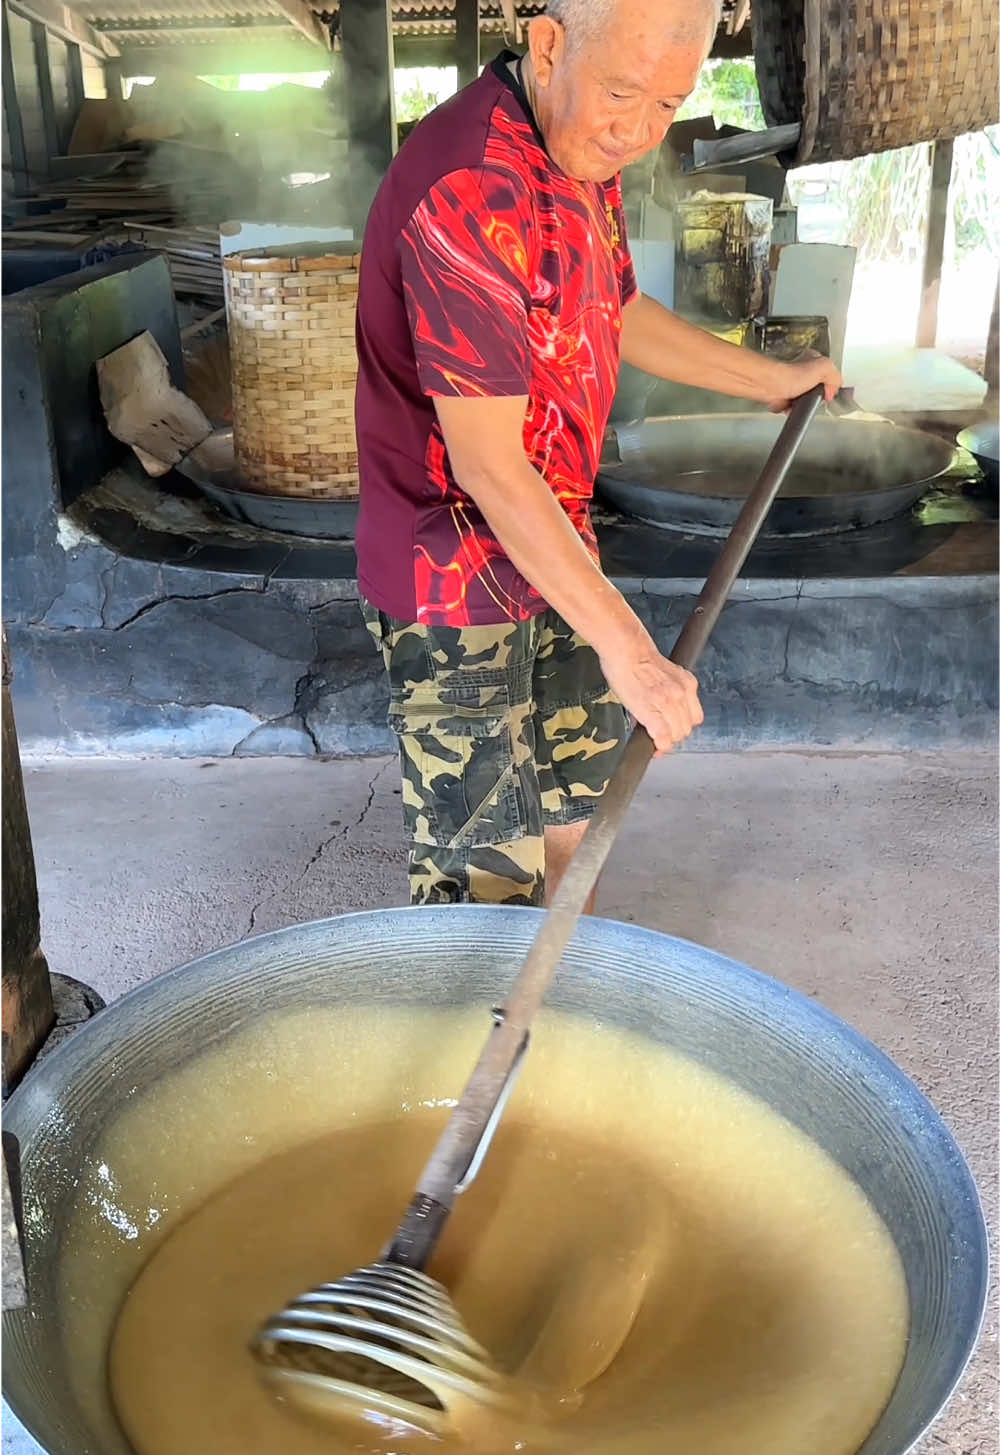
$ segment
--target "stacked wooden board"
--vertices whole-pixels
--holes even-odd
[[[4,197],[4,250],[29,248],[78,250],[84,263],[101,261],[119,247],[137,246],[161,251],[168,257],[177,296],[202,303],[211,311],[224,301],[218,227],[232,218],[327,226],[340,214],[347,186],[345,145],[330,127],[333,106],[325,91],[297,85],[279,86],[265,93],[223,92],[194,78],[173,78],[135,89],[129,100],[87,98],[82,104],[64,155],[50,158],[45,178],[36,178],[26,196]]]
[[[18,198],[13,216],[5,198],[4,250],[61,247],[86,253],[96,247],[111,251],[118,244],[132,244],[166,253],[177,294],[218,306],[224,298],[217,224],[233,212],[244,180],[225,153],[173,141],[134,145],[120,152],[52,158],[51,178],[34,186],[26,197]]]
[[[127,238],[151,250],[164,251],[169,262],[175,293],[195,297],[219,307],[223,301],[223,278],[221,266],[218,228],[198,225],[182,227],[136,221],[123,224]]]

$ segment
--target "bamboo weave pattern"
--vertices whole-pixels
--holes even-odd
[[[360,256],[354,244],[345,244],[343,252],[295,247],[232,255],[223,259],[232,380],[234,444],[238,467],[248,488],[262,493],[316,499],[352,499],[358,496],[358,466],[354,416],[354,399],[357,370],[355,327]]]
[[[981,130],[998,120],[999,8],[996,0],[853,0],[835,5],[815,0],[754,0],[752,15],[757,82],[768,125],[801,122],[802,132],[793,164],[841,160]]]

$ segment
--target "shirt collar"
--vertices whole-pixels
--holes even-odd
[[[539,128],[527,95],[517,75],[512,73],[511,63],[519,61],[519,53],[506,48],[498,54],[491,63],[491,71],[515,96],[540,147],[549,155],[544,138]]]

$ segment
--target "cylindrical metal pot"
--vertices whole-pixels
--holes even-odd
[[[281,1009],[353,1003],[497,1005],[538,927],[540,911],[476,906],[375,911],[297,927],[229,947],[151,982],[107,1009],[31,1072],[5,1108],[5,1125],[21,1139],[31,1309],[4,1314],[4,1390],[10,1405],[51,1455],[130,1455],[105,1389],[106,1349],[121,1299],[158,1238],[170,1230],[170,1216],[148,1236],[110,1229],[98,1287],[72,1290],[101,1313],[87,1364],[70,1375],[61,1321],[71,1274],[60,1239],[72,1209],[81,1170],[100,1147],[102,1128],[132,1096],[153,1088],[160,1076],[256,1020],[264,1007]],[[888,1407],[858,1455],[904,1455],[933,1420],[957,1383],[978,1336],[987,1283],[986,1233],[977,1193],[960,1151],[932,1107],[894,1064],[847,1025],[788,988],[708,950],[633,926],[589,919],[570,945],[548,1001],[556,1008],[614,1024],[688,1054],[769,1103],[814,1139],[856,1179],[886,1223],[898,1247],[909,1285],[911,1324],[905,1363]],[[150,1178],[155,1178],[155,1147],[150,1148]]]

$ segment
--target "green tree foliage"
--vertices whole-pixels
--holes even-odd
[[[790,195],[799,204],[801,186],[810,178],[823,178],[840,220],[837,234],[826,240],[857,246],[861,257],[874,261],[916,262],[923,255],[927,225],[931,171],[931,146],[923,144],[820,167],[801,169],[790,174]],[[998,156],[998,127],[961,137],[955,140],[946,241],[947,253],[958,260],[980,252],[998,252],[997,222],[1001,212],[1001,163]]]
[[[402,90],[398,87],[396,97],[396,117],[398,123],[415,122],[421,119],[439,103],[441,91],[427,87],[423,74],[419,72],[411,73],[409,77],[406,71],[397,72],[397,76],[407,78],[407,82]]]
[[[992,125],[985,132],[959,137],[955,143],[952,182],[953,218],[955,230],[955,248],[958,255],[983,250],[998,252],[1001,217],[1001,158],[998,153],[1001,142],[1001,128]]]
[[[678,114],[679,120],[713,114],[718,125],[730,125],[755,130],[764,128],[765,123],[757,88],[753,59],[709,61],[701,72],[696,87]]]

